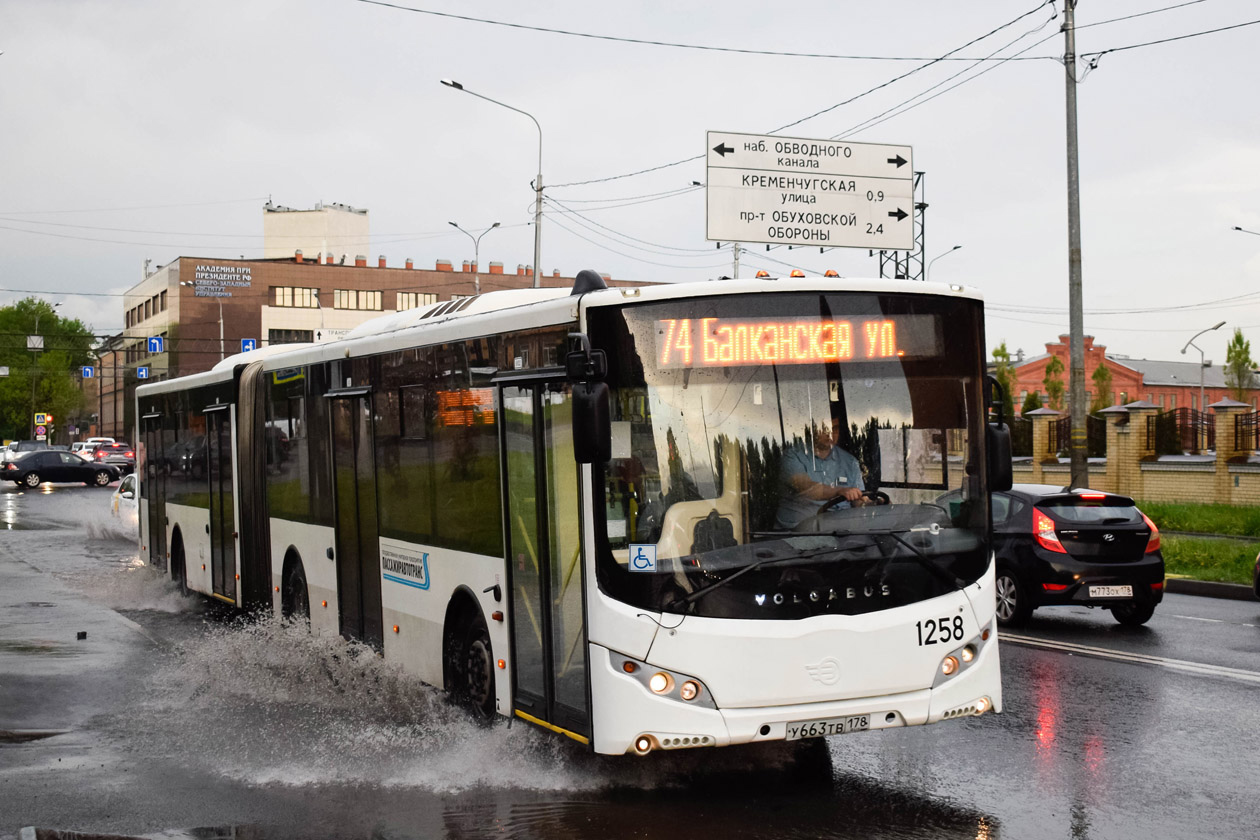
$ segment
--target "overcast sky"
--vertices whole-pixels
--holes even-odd
[[[541,2],[401,0],[395,8],[356,0],[0,0],[0,304],[37,292],[103,334],[122,329],[122,291],[140,280],[144,259],[163,265],[178,256],[261,257],[264,201],[301,209],[335,201],[370,210],[373,263],[472,259],[472,242],[447,221],[476,232],[503,223],[481,240],[481,264],[533,262],[532,203],[540,135],[527,117],[438,84],[444,77],[533,115],[542,127],[542,171],[549,201],[542,227],[542,267],[570,276],[585,267],[636,281],[703,279],[731,273],[731,254],[705,239],[704,160],[706,130],[909,145],[925,178],[927,258],[950,252],[931,267],[931,279],[979,286],[989,306],[988,340],[1035,354],[1067,328],[1067,219],[1062,3],[808,0],[791,3]],[[1256,0],[1081,0],[1076,13],[1078,53],[1104,53],[1078,86],[1085,330],[1118,354],[1173,361],[1192,334],[1223,319],[1229,326],[1200,340],[1208,357],[1223,361],[1227,335],[1240,326],[1260,357],[1260,24]],[[740,273],[837,270],[844,276],[878,276],[879,264],[863,250],[748,246]],[[1017,56],[1020,60],[972,62],[951,59]]]

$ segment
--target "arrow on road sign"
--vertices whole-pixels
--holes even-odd
[[[908,162],[898,154],[895,158],[890,158],[886,160],[889,163],[895,164],[897,168],[899,168]]]
[[[727,153],[732,153],[736,150],[732,147],[727,146],[723,143],[720,144],[712,149],[724,158]]]
[[[904,220],[908,215],[905,211],[899,208],[894,212],[888,212],[888,216],[893,217],[900,221]]]

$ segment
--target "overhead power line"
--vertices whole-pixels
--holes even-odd
[[[1081,53],[1080,58],[1093,57],[1097,58],[1107,54],[1165,44],[1188,39],[1242,28],[1253,25],[1260,24],[1260,19],[1242,23],[1151,41],[1098,51]]]
[[[377,0],[357,0],[366,4],[419,14],[458,20],[473,23],[572,37],[623,43],[635,45],[777,57],[859,61],[902,61],[977,60],[962,57],[932,59],[927,57],[813,53],[715,46],[597,34],[489,19],[425,9]],[[1047,0],[1046,6],[1053,0]]]

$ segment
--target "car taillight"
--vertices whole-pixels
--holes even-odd
[[[1054,521],[1040,509],[1033,507],[1033,532],[1037,542],[1044,548],[1054,552],[1067,553],[1055,531]]]
[[[132,458],[136,455],[135,454],[134,451],[129,451],[125,453],[125,457]]]
[[[1148,554],[1156,551],[1160,549],[1160,537],[1158,529],[1149,517],[1142,513],[1141,516],[1151,531],[1145,551]]]
[[[95,456],[97,460],[106,458],[106,453],[102,451],[98,451]]]

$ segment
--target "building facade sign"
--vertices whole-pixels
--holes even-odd
[[[195,268],[193,283],[194,297],[209,297],[213,298],[232,297],[234,289],[252,288],[252,267],[248,265],[227,266],[223,265],[198,264]]]

